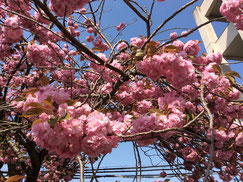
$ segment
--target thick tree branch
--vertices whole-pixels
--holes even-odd
[[[31,162],[31,167],[28,168],[26,172],[27,173],[26,182],[33,182],[37,181],[37,180],[42,163],[44,159],[48,152],[44,149],[39,152],[36,149],[36,144],[32,141],[31,141],[26,137],[24,133],[18,133],[19,138],[21,142],[26,148],[30,158]]]
[[[147,18],[140,13],[129,1],[130,0],[124,0],[124,1],[127,5],[128,6],[135,12],[138,16],[139,17],[146,23],[147,33],[147,37],[151,36],[150,35],[150,31],[151,25],[150,21],[151,19],[152,8],[154,4],[154,1],[153,1],[150,14],[149,15],[146,11]],[[136,3],[135,1],[134,3]]]
[[[127,5],[128,6],[141,18],[145,23],[147,20],[134,6],[128,1],[130,0],[124,0],[124,1]]]

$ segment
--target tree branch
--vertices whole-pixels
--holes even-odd
[[[204,108],[208,114],[209,118],[210,126],[210,136],[211,134],[210,139],[211,142],[210,147],[210,154],[209,163],[207,169],[206,176],[205,174],[204,182],[207,182],[208,181],[208,177],[209,177],[212,165],[213,158],[214,146],[214,139],[213,122],[213,117],[211,112],[207,106],[207,104],[204,98],[204,87],[202,84],[200,88],[201,92],[201,101],[203,105]]]
[[[89,49],[81,43],[69,33],[69,32],[58,20],[51,12],[47,6],[43,4],[40,0],[33,0],[45,13],[49,18],[65,36],[66,37],[68,38],[77,49],[79,52],[83,52],[100,63],[102,65],[106,65],[106,67],[120,74],[121,76],[126,77],[128,76],[121,70],[108,64],[106,64],[106,62],[95,54]]]
[[[151,37],[148,37],[147,41],[143,44],[142,49],[144,49],[146,45],[156,34],[165,24],[175,17],[175,16],[188,7],[198,1],[199,0],[192,0],[192,1],[188,3],[175,12],[162,23],[158,27],[150,36]]]

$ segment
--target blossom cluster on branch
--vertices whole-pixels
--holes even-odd
[[[243,30],[243,13],[242,15],[243,7],[243,1],[241,0],[224,0],[220,8],[220,13],[226,17],[227,21],[234,23],[237,29],[239,30]]]

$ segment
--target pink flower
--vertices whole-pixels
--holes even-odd
[[[146,40],[147,39],[143,39],[135,37],[133,38],[131,38],[130,42],[131,40],[131,45],[134,45],[138,47],[141,47]]]
[[[119,138],[115,136],[107,136],[97,133],[99,134],[90,135],[86,136],[82,142],[83,149],[84,153],[88,155],[93,158],[99,156],[100,154],[104,154],[109,153],[112,151],[112,148],[117,147],[117,144],[119,140]]]
[[[212,64],[211,64],[205,68],[205,71],[203,71],[203,75],[201,81],[202,84],[207,86],[210,89],[212,89],[216,87],[219,83],[219,76],[214,72],[216,71],[212,68]]]
[[[175,40],[174,42],[173,40],[173,45],[179,49],[181,52],[183,50],[184,44],[181,40]]]
[[[168,174],[164,171],[160,173],[160,177],[165,178],[167,175]]]
[[[209,65],[211,63],[221,64],[222,60],[222,54],[218,52],[216,53],[211,53],[207,54],[206,58]]]
[[[101,133],[105,135],[108,133],[109,122],[110,122],[109,118],[102,113],[98,112],[99,111],[95,111],[91,113],[87,118],[86,132],[87,134],[94,133]]]
[[[121,51],[120,50],[127,47],[127,44],[125,42],[121,42],[123,43],[118,44],[117,49],[117,50]]]
[[[198,156],[197,152],[192,148],[188,146],[184,148],[183,151],[183,156],[186,161],[195,162],[197,160]]]
[[[243,30],[243,23],[242,8],[243,0],[224,0],[220,8],[220,11],[223,16],[225,16],[228,21],[234,23],[237,29],[239,30]]]
[[[65,103],[61,104],[60,103],[58,110],[58,112],[61,117],[65,117],[67,113],[67,109],[68,105]]]
[[[189,40],[184,46],[184,51],[187,52],[188,55],[190,55],[194,56],[198,54],[200,50],[199,42],[196,40]]]
[[[235,139],[235,144],[240,147],[243,147],[243,132],[242,132],[240,133],[239,133]]]
[[[64,14],[67,16],[69,16],[73,11],[84,7],[89,1],[90,0],[81,0],[83,1],[77,0],[68,1],[64,0],[66,1],[60,0],[51,0],[50,3],[50,9],[55,12],[56,15],[59,16],[64,16]]]
[[[89,33],[94,33],[95,32],[95,28],[90,26],[90,27],[85,30]]]
[[[80,9],[80,13],[81,13],[85,14],[87,10],[88,9],[82,8]]]
[[[19,21],[19,17],[17,15],[13,15],[15,16],[9,17],[5,20],[4,26],[2,27],[2,31],[5,37],[9,43],[15,43],[19,41],[23,35],[23,31],[21,27],[20,29]]]
[[[126,24],[125,26],[125,23],[121,22],[123,23],[121,23],[117,26],[116,27],[117,31],[120,31],[125,28]]]
[[[92,42],[94,40],[93,36],[89,35],[91,36],[87,36],[86,39],[87,42]]]
[[[174,32],[170,34],[170,39],[174,39],[177,38],[177,32]]]
[[[190,30],[189,28],[189,30],[181,32],[181,35],[183,35],[187,34]]]

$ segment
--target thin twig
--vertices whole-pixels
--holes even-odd
[[[147,20],[134,6],[128,1],[130,0],[124,0],[124,2],[137,14],[145,23]]]
[[[148,37],[147,41],[143,44],[142,49],[144,49],[146,45],[156,34],[162,27],[177,15],[185,9],[191,5],[198,1],[199,0],[192,0],[192,1],[181,7],[180,9],[175,12],[170,16],[162,23],[161,23],[155,31]]]
[[[208,178],[211,172],[212,163],[213,159],[214,145],[214,140],[213,123],[213,117],[211,112],[207,106],[207,104],[204,97],[204,85],[201,85],[200,90],[201,88],[201,101],[203,105],[204,108],[208,114],[209,118],[210,132],[210,136],[211,134],[210,138],[211,142],[210,147],[210,155],[209,162],[206,173],[204,180],[204,182],[207,182],[208,180]]]
[[[94,178],[97,180],[95,176],[96,175],[103,160],[106,155],[106,154],[102,156],[99,162],[95,172],[94,171],[93,175],[91,179],[91,182],[92,182]]]
[[[139,136],[143,136],[153,134],[160,134],[165,133],[171,131],[176,131],[181,132],[185,130],[182,130],[186,128],[198,119],[204,112],[204,109],[202,112],[198,114],[195,118],[182,127],[182,129],[178,128],[170,128],[159,130],[155,130],[151,131],[143,132],[138,133],[129,135],[119,135],[119,137],[124,138],[133,138]]]
[[[186,37],[197,30],[206,25],[215,21],[223,20],[225,18],[223,17],[219,17],[221,18],[216,18],[208,21],[192,29],[185,34],[182,35],[168,41],[159,46],[158,48],[162,48],[162,47],[171,43],[174,41],[183,37]]]

